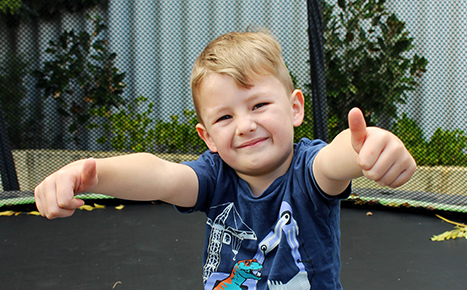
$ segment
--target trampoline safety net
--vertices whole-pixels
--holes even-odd
[[[33,190],[45,177],[72,161],[89,157],[101,158],[134,152],[149,152],[176,162],[195,159],[207,149],[195,130],[197,121],[192,102],[189,82],[192,64],[207,43],[225,32],[267,28],[281,43],[284,58],[296,87],[303,91],[306,98],[304,123],[295,130],[295,142],[304,137],[329,141],[347,127],[347,113],[354,106],[361,108],[368,124],[389,130],[400,138],[416,160],[418,169],[410,181],[397,189],[382,187],[363,177],[353,181],[353,193],[346,204],[467,213],[467,88],[465,80],[467,73],[467,14],[467,1],[453,1],[433,3],[422,0],[355,1],[319,0],[262,1],[258,0],[230,1],[115,1],[97,0],[49,1],[5,1],[0,7],[0,121],[1,177],[0,210],[21,205],[34,206]],[[89,193],[81,196],[89,200],[104,199],[109,197]]]

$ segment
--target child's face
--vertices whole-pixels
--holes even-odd
[[[205,142],[210,150],[219,154],[222,159],[240,175],[256,176],[273,174],[276,178],[282,175],[287,171],[293,156],[293,128],[301,124],[303,117],[303,95],[298,89],[290,95],[279,80],[272,76],[256,76],[254,85],[251,89],[240,88],[231,77],[213,73],[202,82],[198,92],[199,110],[204,124],[198,124],[197,129],[200,136]]]

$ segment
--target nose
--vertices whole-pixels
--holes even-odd
[[[238,117],[236,121],[236,131],[237,135],[244,135],[253,132],[257,129],[257,125],[255,120],[250,116],[241,116],[243,117]]]

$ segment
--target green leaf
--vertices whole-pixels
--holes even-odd
[[[102,136],[97,139],[96,140],[97,143],[100,144],[105,144],[108,140],[106,136]]]

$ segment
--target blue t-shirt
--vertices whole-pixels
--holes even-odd
[[[338,197],[329,197],[317,185],[312,172],[312,166],[315,155],[327,144],[319,140],[304,139],[294,146],[294,156],[289,170],[282,176],[278,178],[258,197],[253,196],[248,184],[238,176],[233,169],[223,162],[218,154],[207,151],[196,161],[184,162],[196,171],[199,182],[199,196],[195,208],[179,208],[181,212],[202,211],[207,215],[206,238],[203,263],[203,281],[206,289],[318,289],[322,290],[335,289],[342,289],[339,279],[340,269],[340,231],[339,227],[340,199],[348,197],[350,193],[350,186]]]

